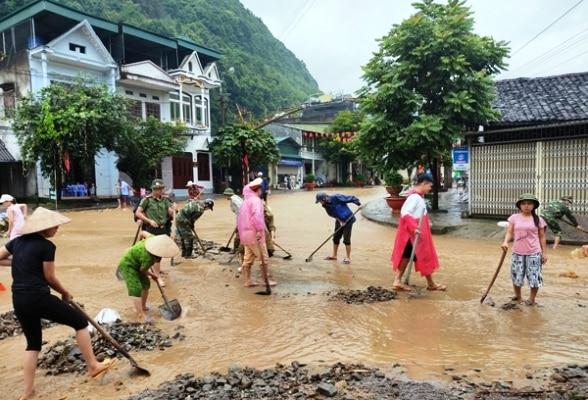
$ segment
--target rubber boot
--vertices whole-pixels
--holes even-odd
[[[191,246],[187,246],[186,249],[186,254],[183,258],[192,259],[196,257],[193,255],[193,247]]]

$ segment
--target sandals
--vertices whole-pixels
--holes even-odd
[[[328,256],[324,258],[324,260],[328,260],[330,261],[337,260],[337,258],[335,257]]]
[[[348,259],[344,259],[343,262],[343,264],[350,264],[350,260]]]
[[[92,379],[96,380],[101,378],[107,373],[110,368],[117,364],[118,360],[117,358],[106,358],[102,363],[105,367],[105,368],[96,374],[92,375]]]
[[[516,296],[512,296],[511,298],[510,296],[510,301],[515,302],[522,300],[519,298],[521,297]]]
[[[528,300],[521,301],[519,304],[527,306],[533,306],[537,303],[531,302],[531,301],[527,299]]]
[[[429,286],[428,285],[427,290],[432,291],[444,291],[448,288],[446,287],[448,286],[440,284],[436,284],[433,286]]]
[[[393,285],[391,289],[394,291],[399,291],[410,292],[412,289],[410,287],[403,285]]]

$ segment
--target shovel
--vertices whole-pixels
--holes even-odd
[[[573,227],[575,227],[575,225],[570,222],[566,220],[562,219],[563,222]],[[583,229],[579,229],[581,232],[586,233],[588,234],[588,231],[587,231]]]
[[[420,233],[416,233],[409,260],[406,270],[407,273],[404,282],[405,285],[409,285],[410,276],[414,259],[416,252],[416,248],[419,239]],[[423,214],[419,220],[418,224],[417,231],[420,232],[424,218],[424,212]]]
[[[79,312],[86,317],[86,318],[103,337],[108,341],[125,357],[129,360],[131,364],[139,375],[151,376],[149,371],[139,366],[129,353],[117,342],[93,319],[75,302],[71,301],[71,305]]]
[[[210,260],[214,260],[214,257],[213,257],[209,255],[207,256],[207,252],[205,247],[193,228],[192,227],[192,232],[196,238],[203,252],[203,255],[205,258],[209,258]]]
[[[155,281],[164,301],[163,305],[159,306],[159,312],[162,317],[167,320],[174,320],[178,318],[181,314],[182,309],[179,303],[176,299],[169,301],[157,279],[152,279]]]
[[[494,283],[498,275],[504,261],[507,251],[503,249],[503,253],[500,260],[497,268],[489,285],[486,291],[482,297],[480,301],[481,305],[483,303],[490,290]]]
[[[313,255],[333,237],[338,231],[342,229],[345,225],[342,225],[339,228],[333,232],[328,238],[311,253],[305,260],[305,262],[308,262],[312,260]],[[359,207],[345,222],[345,224],[351,219],[352,219],[355,214],[361,209]]]
[[[288,255],[281,258],[285,259],[291,259],[292,257],[292,255],[282,247],[278,244],[274,242],[274,245],[280,249]]]
[[[226,246],[223,246],[219,248],[220,251],[229,252],[231,251],[231,248],[229,246],[235,234],[235,230],[234,229],[228,241]]]
[[[255,292],[255,294],[260,295],[271,295],[271,289],[270,287],[268,273],[269,265],[267,265],[266,266],[264,257],[260,243],[258,242],[257,244],[260,255],[260,259],[262,267],[264,271],[265,289],[265,291],[259,291]]]

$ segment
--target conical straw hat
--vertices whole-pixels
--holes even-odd
[[[147,238],[145,243],[145,247],[148,252],[158,257],[167,258],[171,258],[177,256],[180,251],[178,247],[170,237],[164,234]]]
[[[19,234],[24,235],[39,232],[71,222],[71,219],[55,211],[52,211],[42,207],[38,207],[27,219]]]

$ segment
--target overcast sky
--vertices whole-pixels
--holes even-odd
[[[387,34],[395,23],[400,23],[416,11],[411,5],[414,0],[240,0],[242,4],[263,21],[276,38],[304,62],[322,91],[352,93],[363,85],[361,66],[366,64],[378,48],[377,39]],[[471,7],[475,21],[475,33],[510,42],[511,54],[508,71],[502,74],[499,79],[556,75],[567,73],[588,71],[588,0],[469,0],[466,4]]]

